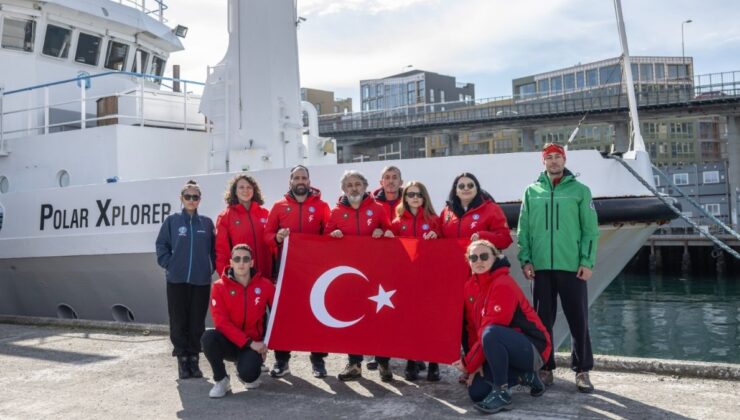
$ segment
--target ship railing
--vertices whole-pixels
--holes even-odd
[[[163,23],[167,23],[167,19],[164,16],[164,11],[168,9],[168,7],[164,0],[113,0],[113,1],[139,10],[148,15],[153,15],[158,20]]]
[[[0,154],[5,148],[5,139],[11,136],[35,134],[43,134],[72,129],[83,129],[93,126],[116,124],[161,127],[175,129],[203,131],[207,129],[205,118],[198,113],[201,92],[205,84],[201,82],[147,74],[114,71],[91,75],[82,75],[78,77],[4,92],[0,88]],[[113,77],[129,77],[133,79],[128,88],[102,92],[92,95],[88,93],[93,80]],[[180,92],[163,90],[164,82],[170,82],[174,86],[181,86]],[[62,115],[62,121],[52,121],[52,112]],[[89,111],[94,104],[98,106],[94,114]],[[52,101],[52,96],[63,97]],[[73,116],[65,119],[64,114]],[[56,92],[66,88],[63,93]]]

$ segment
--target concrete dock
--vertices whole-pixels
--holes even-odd
[[[442,366],[442,382],[431,383],[422,379],[413,383],[403,380],[403,361],[392,362],[396,379],[390,383],[380,382],[377,372],[363,371],[364,379],[343,384],[335,378],[347,359],[342,355],[331,355],[327,360],[328,378],[316,379],[311,376],[307,353],[295,353],[291,362],[291,374],[279,380],[263,375],[261,388],[247,391],[236,378],[232,364],[227,364],[232,380],[233,393],[217,401],[206,396],[212,385],[210,368],[204,359],[200,364],[207,378],[179,380],[168,337],[159,331],[123,331],[63,326],[38,326],[0,323],[0,419],[71,418],[153,419],[168,418],[200,419],[209,418],[301,419],[320,418],[417,418],[432,419],[482,416],[471,405],[464,386],[457,383],[457,372],[449,366]],[[691,418],[723,419],[736,418],[740,412],[740,383],[737,379],[740,365],[703,364],[727,379],[711,379],[641,372],[606,371],[607,367],[635,369],[649,365],[634,359],[599,358],[592,376],[596,391],[589,395],[576,392],[572,372],[562,368],[556,370],[556,382],[542,397],[532,398],[525,389],[514,388],[512,411],[496,414],[494,418],[626,418],[630,419]],[[673,370],[677,368],[667,361],[663,366]],[[270,367],[274,359],[270,354],[267,362]]]

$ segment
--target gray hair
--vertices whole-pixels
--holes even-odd
[[[366,178],[363,174],[356,170],[346,170],[340,180],[340,188],[342,188],[343,189],[345,181],[352,177],[355,177],[360,179],[363,183],[366,188],[369,184]]]
[[[385,175],[388,172],[394,171],[398,173],[399,177],[402,178],[401,170],[397,167],[392,165],[388,166],[385,166],[382,171],[381,173],[381,177]]]

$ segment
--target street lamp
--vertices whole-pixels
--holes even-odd
[[[692,21],[693,20],[689,19],[684,21],[681,23],[681,27],[682,47],[682,64],[685,64],[685,58],[684,39],[684,25],[688,23],[692,23]]]

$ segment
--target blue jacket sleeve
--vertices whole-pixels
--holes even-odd
[[[167,269],[168,266],[172,257],[172,243],[170,235],[170,231],[171,217],[167,217],[161,227],[155,243],[156,247],[157,262],[162,268]]]

